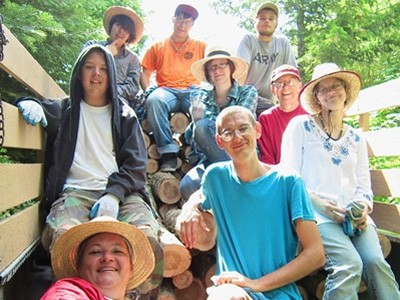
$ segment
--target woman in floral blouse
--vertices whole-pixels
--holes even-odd
[[[305,85],[300,93],[300,100],[303,107],[309,114],[296,117],[290,122],[284,134],[282,142],[281,164],[296,169],[304,179],[312,201],[319,230],[325,248],[326,258],[325,270],[328,272],[323,299],[358,299],[357,292],[362,278],[366,283],[373,299],[400,299],[399,288],[392,271],[384,258],[380,247],[375,224],[369,215],[372,210],[373,202],[368,162],[367,145],[361,131],[356,130],[343,122],[344,112],[356,101],[361,85],[361,79],[357,73],[350,71],[341,71],[335,63],[324,63],[315,67],[311,81]]]

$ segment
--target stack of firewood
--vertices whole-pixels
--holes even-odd
[[[152,202],[153,208],[157,211],[163,230],[160,241],[164,251],[165,263],[164,278],[158,300],[201,300],[207,298],[206,288],[212,285],[211,278],[215,271],[215,246],[216,228],[212,215],[206,212],[202,213],[205,220],[211,231],[200,233],[194,250],[188,250],[179,239],[179,227],[177,223],[177,218],[181,212],[182,198],[179,189],[180,179],[193,167],[189,164],[188,157],[191,148],[183,142],[182,136],[190,121],[189,117],[182,113],[174,113],[170,120],[170,127],[174,134],[174,139],[181,149],[178,161],[178,170],[173,173],[158,172],[160,156],[146,120],[142,122],[148,153],[148,164],[147,168],[148,178],[148,191]],[[325,288],[326,275],[325,270],[321,269],[296,282],[303,299],[322,299]],[[379,235],[383,253],[386,258],[391,250],[391,242],[385,235]],[[366,291],[367,286],[361,281],[359,293]]]
[[[162,233],[159,240],[164,252],[165,265],[163,282],[158,299],[163,300],[181,299],[194,300],[207,299],[206,288],[211,285],[210,277],[215,273],[215,246],[216,228],[212,215],[208,213],[203,213],[204,219],[211,230],[200,234],[194,250],[188,250],[179,239],[179,227],[177,223],[177,218],[181,212],[182,198],[179,189],[180,180],[192,167],[187,159],[190,152],[190,146],[186,145],[183,138],[183,134],[190,122],[189,116],[182,113],[174,113],[170,119],[170,125],[175,141],[180,148],[178,156],[178,170],[172,173],[159,172],[160,157],[147,120],[143,120],[141,124],[147,148],[148,158],[147,172],[148,176],[148,192],[150,196],[153,208],[158,214],[162,229]]]

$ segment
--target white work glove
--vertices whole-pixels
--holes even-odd
[[[19,109],[22,114],[23,119],[29,124],[34,126],[36,125],[40,122],[43,127],[46,127],[48,123],[41,105],[34,101],[30,100],[25,100],[27,101],[22,101],[17,104],[17,105]]]
[[[198,93],[200,94],[191,94],[190,97],[190,105],[191,103],[189,110],[193,123],[194,122],[203,118],[204,117],[205,109],[205,105],[203,101],[203,99],[207,96],[203,93]]]
[[[89,214],[89,218],[92,219],[99,216],[107,216],[112,217],[116,219],[118,217],[119,207],[119,199],[115,195],[108,193],[107,193],[95,202]]]

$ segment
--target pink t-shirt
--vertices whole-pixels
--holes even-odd
[[[99,290],[90,283],[83,279],[79,278],[65,278],[57,281],[50,287],[40,299],[41,300],[106,300],[106,298],[101,294]]]
[[[274,165],[278,164],[280,162],[281,152],[281,143],[283,134],[288,124],[293,117],[300,115],[307,114],[300,104],[296,109],[290,112],[285,112],[280,109],[279,106],[271,108],[265,111],[259,116],[258,120],[262,126],[262,135],[258,140],[258,144],[261,155],[260,160],[266,163]]]

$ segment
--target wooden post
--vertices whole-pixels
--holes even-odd
[[[159,158],[160,160],[161,156],[159,153],[157,149],[157,145],[155,144],[151,144],[147,149],[148,157],[154,159],[158,160]]]
[[[149,174],[153,174],[157,172],[159,168],[159,164],[157,160],[155,159],[149,158],[147,164],[146,168],[146,172]]]

